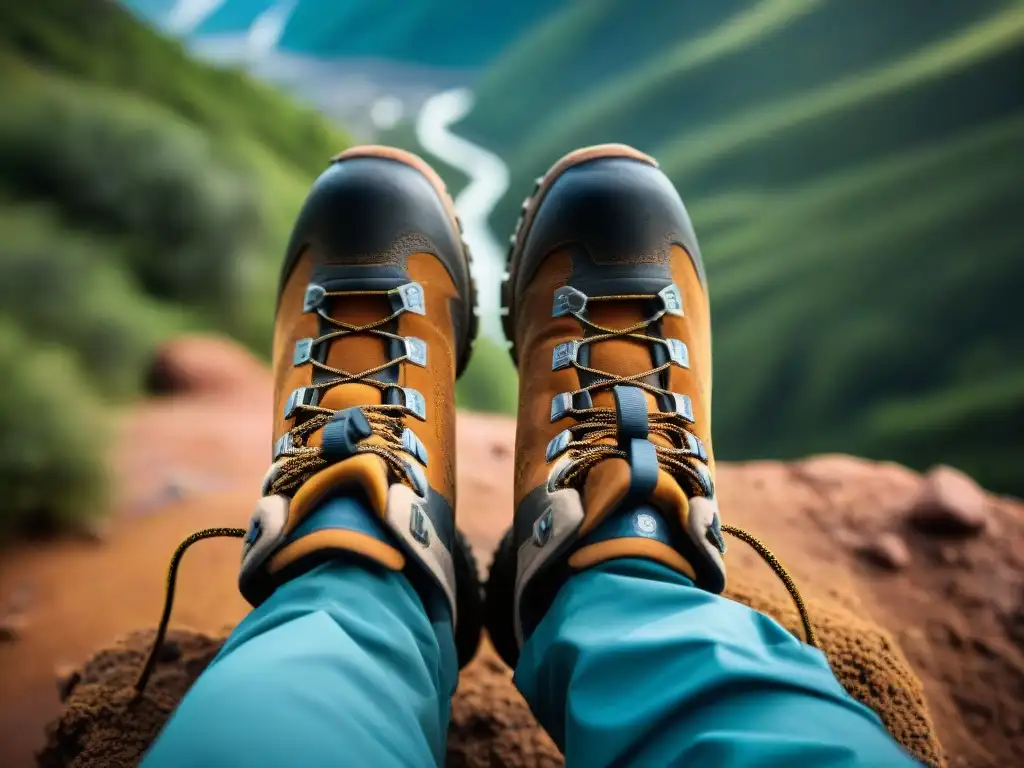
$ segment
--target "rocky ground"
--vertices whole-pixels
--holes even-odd
[[[838,608],[889,630],[923,684],[936,730],[952,766],[1019,765],[1024,753],[1024,504],[986,494],[954,470],[939,468],[923,476],[901,467],[842,456],[821,456],[794,463],[760,462],[720,466],[719,485],[724,516],[767,541],[818,607],[819,618]],[[244,526],[267,461],[270,408],[268,373],[239,350],[208,340],[184,340],[167,350],[152,376],[153,386],[170,395],[142,404],[125,415],[115,466],[122,495],[110,526],[62,541],[25,543],[0,554],[0,765],[24,766],[44,743],[44,725],[61,714],[61,690],[75,709],[94,684],[128,679],[138,656],[138,634],[81,669],[80,664],[120,635],[155,624],[160,610],[167,560],[177,543],[194,529],[216,525]],[[557,751],[532,723],[502,664],[487,650],[468,669],[453,715],[452,765],[558,765]],[[170,661],[169,701],[188,683],[187,669],[197,670],[225,630],[247,610],[235,589],[238,542],[206,541],[189,551],[181,572],[173,624],[200,632],[178,633],[178,654],[192,665]],[[462,414],[458,431],[460,524],[485,564],[510,515],[513,423],[507,419]],[[771,585],[772,574],[738,541],[729,552],[730,569],[745,578]],[[48,764],[68,764],[59,732],[46,753]],[[775,585],[772,599],[786,599],[781,585]]]

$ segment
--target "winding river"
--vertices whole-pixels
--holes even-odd
[[[509,172],[507,166],[499,156],[453,132],[451,127],[468,114],[473,107],[473,94],[467,89],[453,89],[436,94],[425,102],[416,119],[416,139],[425,150],[443,162],[459,170],[468,177],[469,183],[456,197],[454,201],[463,225],[465,240],[473,255],[473,270],[477,285],[481,334],[498,341],[503,340],[499,317],[501,276],[504,272],[507,248],[494,234],[488,223],[488,217],[509,187]]]

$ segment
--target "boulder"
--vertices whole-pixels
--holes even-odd
[[[269,374],[264,364],[242,346],[228,339],[212,336],[195,335],[178,338],[166,343],[154,356],[146,376],[146,386],[149,393],[161,395],[234,394],[268,388]]]

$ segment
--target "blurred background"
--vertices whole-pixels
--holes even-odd
[[[493,5],[468,0],[0,0],[0,486],[4,494],[0,536],[94,515],[108,492],[103,453],[118,411],[144,393],[144,372],[158,344],[189,331],[229,334],[266,359],[279,263],[291,222],[311,182],[334,153],[355,142],[388,142],[419,152],[438,168],[455,194],[477,262],[485,335],[457,394],[465,408],[513,413],[517,382],[497,328],[497,286],[520,203],[537,176],[566,151],[590,143],[622,140],[656,156],[687,201],[705,254],[715,316],[715,453],[727,460],[841,451],[925,468],[939,462],[958,466],[995,491],[1024,496],[1024,5],[1016,0],[521,0]]]

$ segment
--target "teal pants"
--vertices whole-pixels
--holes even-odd
[[[568,766],[901,766],[917,764],[888,734],[874,713],[847,696],[820,652],[804,644],[771,619],[740,604],[695,588],[687,578],[652,562],[619,559],[571,577],[524,648],[514,678],[537,718],[566,755]],[[458,672],[453,636],[445,611],[427,607],[405,576],[351,558],[322,565],[284,585],[240,623],[214,661],[192,687],[145,758],[144,768],[291,766],[363,766],[377,768],[443,765],[450,703]]]

